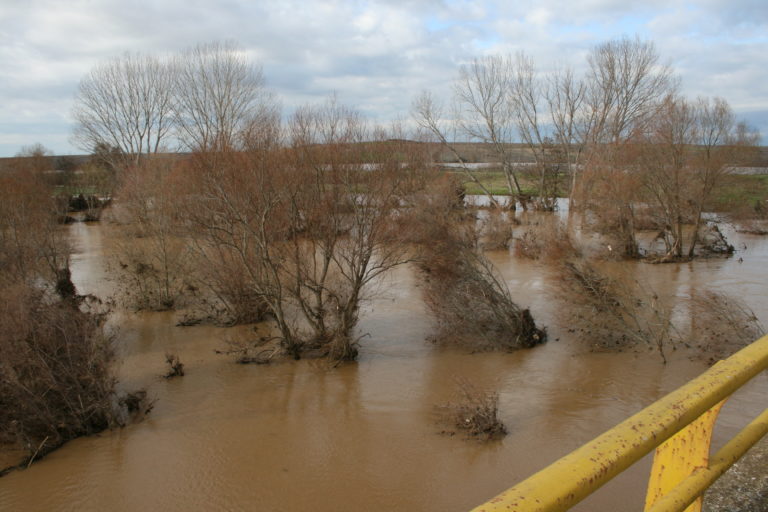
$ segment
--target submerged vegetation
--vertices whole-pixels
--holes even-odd
[[[111,335],[103,323],[108,310],[96,297],[78,295],[69,270],[70,249],[57,223],[56,200],[52,196],[44,174],[38,169],[20,166],[7,171],[0,176],[0,188],[6,194],[0,208],[0,443],[13,446],[25,453],[27,465],[71,439],[124,424],[130,416],[121,403],[115,387],[114,365],[115,359]]]
[[[260,324],[250,339],[233,341],[225,351],[241,363],[267,363],[276,359],[325,358],[333,364],[357,359],[364,334],[358,327],[361,308],[391,270],[408,264],[417,274],[424,302],[434,321],[433,342],[474,352],[527,349],[547,341],[547,329],[535,320],[486,253],[507,250],[559,276],[564,328],[594,350],[623,350],[649,346],[665,360],[672,349],[693,345],[709,358],[718,359],[764,332],[752,312],[737,300],[715,292],[697,293],[686,303],[687,317],[671,297],[662,297],[635,276],[627,259],[674,264],[705,255],[733,253],[715,218],[704,215],[712,205],[727,207],[746,231],[760,232],[766,217],[764,178],[731,175],[731,167],[754,159],[757,135],[736,121],[726,100],[681,98],[669,68],[660,65],[652,43],[622,38],[597,46],[589,56],[587,75],[579,80],[569,71],[543,78],[526,56],[480,58],[461,68],[455,86],[460,113],[450,120],[428,92],[414,101],[414,115],[422,131],[405,134],[403,127],[377,128],[335,98],[299,108],[285,120],[274,97],[264,87],[260,69],[229,45],[202,45],[189,50],[171,64],[154,58],[124,57],[98,67],[82,82],[76,104],[77,138],[94,153],[77,175],[58,176],[44,148],[33,147],[7,164],[0,178],[0,305],[0,442],[21,447],[31,462],[70,439],[124,424],[130,416],[148,411],[146,390],[117,396],[114,339],[105,322],[110,309],[95,298],[78,295],[69,268],[70,251],[60,224],[75,220],[104,221],[120,305],[135,310],[179,310],[184,326],[206,321],[222,326]],[[492,439],[507,432],[498,418],[498,393],[477,390],[468,381],[459,386],[460,400],[446,407],[456,427],[477,438]],[[141,108],[121,111],[121,103],[103,96],[104,86],[118,96],[133,99],[139,84],[143,92],[163,102],[146,101],[147,131],[116,138],[105,118],[122,125]],[[168,353],[166,378],[185,375],[178,355]],[[465,204],[466,191],[484,193],[487,210]],[[472,167],[464,155],[479,152],[494,168]],[[172,135],[186,153],[162,156]],[[569,198],[567,216],[556,212],[564,196]],[[537,211],[537,221],[516,214],[518,210]],[[465,140],[448,138],[461,132]]]
[[[478,246],[478,238],[483,227],[464,219],[466,213],[463,206],[458,206],[450,181],[434,185],[431,195],[421,197],[408,219],[409,226],[418,242],[418,265],[421,276],[424,299],[436,322],[437,332],[434,339],[440,343],[458,344],[476,350],[528,348],[546,341],[546,331],[537,327],[529,310],[520,307],[512,299],[507,285]]]
[[[481,441],[488,441],[502,438],[508,433],[507,428],[498,416],[499,393],[492,391],[478,388],[470,381],[466,379],[457,379],[455,383],[455,398],[449,402],[438,406],[438,411],[440,422],[445,428],[442,433],[453,435],[458,432],[462,432],[469,438]]]

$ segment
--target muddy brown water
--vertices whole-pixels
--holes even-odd
[[[359,332],[365,333],[358,362],[333,369],[318,361],[288,361],[266,366],[242,366],[212,352],[229,336],[248,336],[248,328],[176,327],[173,313],[117,314],[112,322],[119,328],[121,388],[147,387],[157,403],[145,422],[71,442],[31,467],[0,478],[0,511],[164,510],[279,511],[461,511],[471,509],[583,444],[705,370],[706,366],[683,351],[674,352],[665,367],[655,353],[592,353],[572,341],[556,323],[561,306],[553,296],[552,276],[543,264],[515,259],[507,251],[489,254],[509,283],[516,300],[531,308],[537,321],[549,327],[550,342],[536,348],[514,353],[473,354],[436,347],[424,341],[432,332],[411,269],[402,267],[389,277],[363,311]],[[693,289],[704,287],[734,293],[746,301],[767,326],[768,239],[727,233],[740,251],[731,259],[709,259],[681,265],[637,265],[637,271],[651,286],[685,297]],[[441,434],[433,408],[451,398],[455,378],[460,376],[500,390],[500,416],[511,431],[503,440],[484,444]],[[76,224],[70,227],[74,244],[73,277],[80,291],[107,294],[100,225]],[[597,511],[640,510],[650,461],[649,457],[573,509]],[[763,374],[729,401],[720,419],[714,444],[721,444],[763,409],[768,380]],[[185,378],[162,380],[165,351],[177,352],[186,366]]]

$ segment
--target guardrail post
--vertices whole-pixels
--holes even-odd
[[[725,400],[723,400],[707,411],[686,427],[657,447],[649,480],[648,488],[644,510],[648,512],[655,503],[689,476],[697,469],[708,467],[711,438],[717,416]],[[702,498],[698,497],[684,512],[701,512]]]

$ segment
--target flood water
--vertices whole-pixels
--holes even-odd
[[[588,441],[705,370],[707,366],[684,351],[675,351],[666,367],[654,352],[592,353],[574,341],[556,324],[559,309],[550,272],[542,263],[517,259],[506,251],[490,253],[520,304],[531,308],[538,323],[548,326],[549,342],[533,349],[510,353],[469,353],[437,347],[425,341],[432,331],[412,271],[405,266],[396,270],[364,309],[359,327],[363,338],[358,362],[331,369],[320,361],[286,361],[267,366],[244,366],[214,352],[228,336],[248,336],[248,328],[176,327],[174,313],[116,313],[112,323],[119,328],[118,343],[123,362],[119,371],[121,389],[145,387],[158,402],[145,421],[97,436],[74,440],[29,468],[0,478],[0,511],[164,510],[279,511],[462,511],[471,509]],[[637,265],[637,270],[651,286],[684,297],[702,287],[736,294],[752,307],[764,325],[768,325],[767,287],[768,239],[726,233],[740,251],[730,259],[708,259],[680,265]],[[500,414],[510,433],[499,442],[481,443],[440,434],[434,406],[451,399],[457,376],[500,391]],[[75,224],[70,227],[75,249],[72,272],[80,293],[107,294],[102,248],[102,226]],[[582,511],[639,510],[643,504],[649,458],[575,508]],[[765,407],[766,375],[762,375],[728,402],[719,421],[715,444],[724,442]],[[185,365],[186,377],[163,380],[165,351],[177,352]]]

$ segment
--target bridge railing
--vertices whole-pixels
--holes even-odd
[[[703,374],[586,444],[477,508],[472,512],[552,512],[568,510],[656,448],[644,512],[700,511],[702,493],[768,431],[768,408],[713,455],[709,457],[711,434],[720,407],[730,395],[768,367],[768,336],[764,336],[725,360],[719,362]]]

